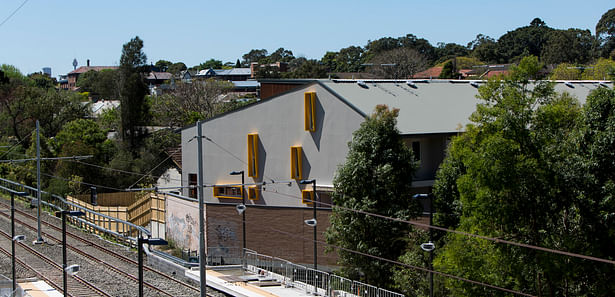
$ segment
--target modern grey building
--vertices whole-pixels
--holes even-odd
[[[297,182],[302,179],[316,179],[317,187],[321,201],[328,202],[334,176],[338,165],[344,163],[352,134],[379,103],[400,109],[398,127],[408,146],[414,150],[415,156],[420,162],[420,169],[415,173],[413,185],[419,191],[429,191],[434,181],[436,171],[444,158],[450,137],[463,131],[480,100],[476,98],[481,81],[451,80],[428,80],[406,81],[378,80],[305,80],[294,89],[240,109],[210,119],[202,123],[203,144],[204,180],[206,185],[221,185],[205,188],[205,201],[215,203],[237,203],[242,195],[237,186],[231,186],[241,182],[240,177],[228,175],[232,171],[244,170],[246,177],[246,183],[255,184],[247,188],[245,195],[250,197],[249,204],[267,206],[306,207],[310,206],[305,200],[311,189],[311,185],[301,185]],[[196,185],[197,155],[196,126],[183,128],[182,135],[182,186]],[[554,81],[556,92],[567,92],[577,97],[582,104],[591,90],[604,86],[613,87],[612,82],[584,81],[565,82]],[[196,190],[185,189],[184,195],[196,197]]]

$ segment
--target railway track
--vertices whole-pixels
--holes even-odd
[[[17,243],[20,249],[26,251],[35,257],[27,257],[23,255],[18,256],[16,252],[16,263],[34,272],[38,277],[46,282],[57,290],[63,293],[63,272],[62,265],[57,263],[47,256],[23,243]],[[77,275],[67,276],[67,285],[69,293],[66,295],[77,297],[99,296],[108,297],[112,296],[85,279]],[[2,245],[0,252],[4,254],[8,257],[11,257],[11,253]],[[0,234],[11,242],[11,236],[0,229]],[[28,262],[23,261],[26,257]]]
[[[118,282],[114,285],[115,292],[114,296],[134,296],[139,279],[135,276],[137,272],[137,262],[129,257],[86,238],[82,232],[73,232],[68,229],[67,230],[67,237],[71,238],[71,242],[67,242],[67,247],[73,253],[85,260],[93,266],[91,269],[98,270],[105,269],[107,276],[107,282],[114,280]],[[194,296],[199,294],[200,289],[176,279],[168,275],[144,266],[144,283],[146,296]],[[44,238],[50,243],[54,242],[61,246],[61,229],[48,221],[56,218],[47,218],[41,222],[47,227],[53,231],[46,230]],[[35,232],[37,228],[33,226],[36,221],[36,217],[26,212],[16,208],[16,213],[26,220],[16,218],[16,222],[22,227]],[[218,293],[212,293],[208,290],[208,296],[218,297],[225,295]],[[10,219],[9,215],[1,212],[0,215]],[[0,200],[0,204],[9,207],[5,202]],[[82,274],[89,269],[84,268],[80,274]],[[119,280],[128,280],[132,284],[129,286],[126,281]],[[33,222],[32,224],[25,221],[27,220]],[[121,291],[122,287],[127,289]],[[74,244],[76,240],[79,244]]]

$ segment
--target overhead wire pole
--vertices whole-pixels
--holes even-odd
[[[198,168],[197,189],[199,204],[199,253],[200,297],[206,297],[206,259],[205,244],[204,209],[203,164],[203,159],[202,155],[203,151],[202,144],[202,128],[201,121],[197,120],[197,154]]]
[[[32,243],[37,244],[41,244],[45,242],[41,235],[41,171],[40,160],[41,162],[40,153],[40,135],[39,122],[37,119],[36,124],[36,150],[37,172],[37,239]]]

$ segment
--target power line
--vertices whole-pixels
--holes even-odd
[[[0,24],[0,28],[3,25],[14,15],[29,1],[27,0],[26,0],[14,11],[1,23]]]
[[[505,288],[481,282],[453,275],[435,270],[430,269],[412,265],[389,259],[346,248],[324,242],[324,241],[315,240],[307,238],[288,232],[269,227],[267,228],[275,232],[287,235],[287,236],[304,240],[305,241],[314,242],[345,251],[364,256],[398,265],[425,272],[429,272],[443,276],[485,287],[502,291],[518,295],[530,297],[536,297],[536,296],[529,294]]]
[[[419,227],[438,230],[486,240],[498,243],[502,243],[536,250],[578,258],[611,264],[615,265],[615,261],[606,259],[569,252],[542,247],[528,244],[520,243],[502,239],[479,235],[462,231],[445,228],[432,225],[415,222],[364,211],[344,207],[328,203],[318,202],[322,205],[326,205],[344,210],[394,221],[414,225]],[[228,154],[245,164],[248,164],[243,159],[231,153],[231,152],[215,142],[210,138],[206,136],[202,137],[211,142]],[[282,195],[296,199],[304,199],[301,197],[282,193],[263,190],[263,191]]]
[[[348,208],[324,202],[317,202],[322,205],[325,205],[344,210],[393,221],[410,224],[415,226],[442,231],[491,241],[497,243],[501,243],[531,249],[578,258],[611,264],[615,265],[615,261],[596,257],[590,256],[564,251],[547,248],[528,244],[520,243],[502,239],[485,236],[447,228],[416,222],[401,219],[365,211]],[[294,199],[300,200],[303,198],[288,194],[264,190],[263,191],[293,198]]]
[[[3,154],[0,158],[1,159],[15,148],[20,144],[26,139],[30,137],[35,130],[32,130],[27,136],[23,137],[20,141],[13,145],[5,152]],[[20,153],[19,153],[17,154],[24,155]]]
[[[130,186],[127,188],[129,189],[131,188],[144,178],[145,176],[149,176],[151,172],[152,172],[161,165],[172,157],[178,150],[177,151],[171,154],[169,154],[169,156],[154,167],[149,171],[142,177],[136,181]]]

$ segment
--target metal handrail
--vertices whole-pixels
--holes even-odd
[[[41,194],[46,194],[60,201],[66,205],[74,207],[83,211],[88,212],[115,222],[123,224],[133,228],[137,230],[143,234],[149,237],[151,236],[151,232],[145,228],[136,224],[93,211],[84,207],[71,202],[58,195],[49,193],[41,190]],[[81,218],[75,217],[75,219],[89,225],[101,231],[112,234],[117,236],[125,237],[136,242],[136,238],[125,236],[110,230],[108,230],[98,226],[92,226],[93,224]],[[25,185],[6,179],[0,178],[0,182],[3,182],[36,192],[38,189]],[[41,200],[40,202],[45,205],[59,210],[64,210],[60,207],[55,205]],[[0,190],[4,190],[15,191],[8,188],[1,186]],[[37,199],[33,197],[27,196],[27,198],[32,200]]]

